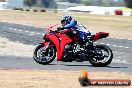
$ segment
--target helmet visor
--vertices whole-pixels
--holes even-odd
[[[62,26],[65,26],[67,23],[68,22],[64,19],[62,20],[61,21]]]

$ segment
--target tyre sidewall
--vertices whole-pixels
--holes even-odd
[[[36,62],[40,64],[46,65],[50,63],[55,59],[56,55],[55,51],[54,54],[55,53],[52,59],[46,62],[42,62],[38,60],[37,53],[40,48],[45,47],[43,46],[45,45],[41,44],[39,45],[35,48],[33,57]],[[50,48],[54,48],[54,50],[56,49],[54,47],[50,47]]]
[[[109,54],[109,60],[107,62],[103,63],[99,62],[101,63],[99,63],[93,60],[93,59],[92,57],[89,61],[93,66],[98,67],[104,67],[108,65],[112,62],[113,56],[112,50],[107,46],[105,45],[97,45],[94,47],[101,47],[107,49],[107,50]]]

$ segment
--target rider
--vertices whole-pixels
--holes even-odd
[[[63,17],[62,15],[61,21],[62,27],[58,28],[58,30],[70,29],[74,30],[79,34],[77,34],[79,38],[79,41],[85,41],[89,38],[86,38],[91,36],[91,33],[82,25],[77,21],[72,19],[72,17],[68,15],[64,15]]]

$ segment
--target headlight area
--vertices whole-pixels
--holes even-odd
[[[44,34],[43,38],[45,41],[49,41],[49,39],[45,37],[47,36],[45,35]]]

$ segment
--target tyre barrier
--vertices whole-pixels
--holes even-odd
[[[44,9],[29,9],[17,8],[13,8],[13,10],[25,11],[29,11],[38,12],[46,12],[46,10]]]

